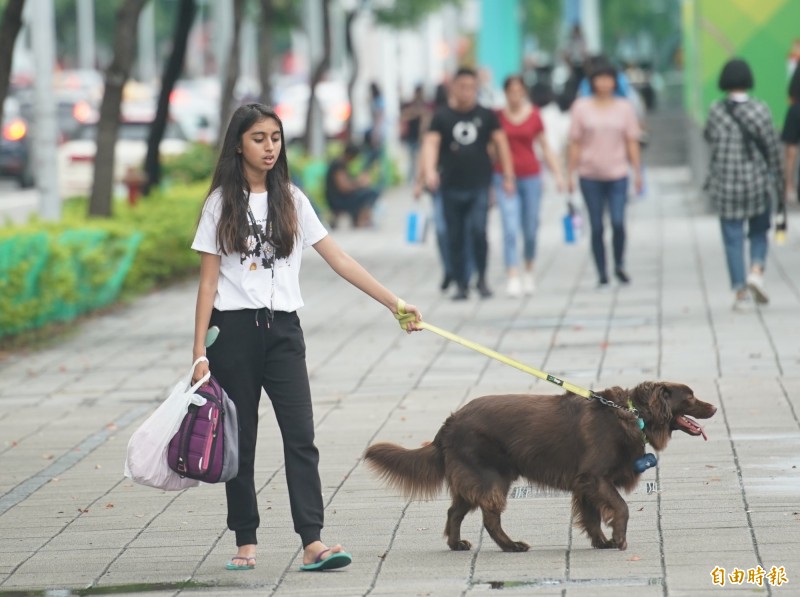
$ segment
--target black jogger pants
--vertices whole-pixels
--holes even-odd
[[[258,410],[262,387],[271,400],[283,440],[286,476],[295,531],[300,535],[303,547],[319,539],[323,523],[323,507],[318,466],[319,454],[314,442],[313,412],[306,363],[303,333],[296,313],[276,312],[268,326],[267,309],[253,310],[219,311],[214,308],[209,325],[220,328],[219,338],[206,350],[211,371],[237,406],[240,428],[239,438],[240,464],[238,477],[226,483],[228,513],[227,524],[235,533],[237,546],[257,543],[256,531],[260,521],[254,478],[254,464],[258,422]]]

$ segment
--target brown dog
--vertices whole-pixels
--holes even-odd
[[[434,497],[446,482],[452,497],[444,533],[451,550],[469,550],[472,544],[460,537],[461,524],[466,514],[478,508],[482,510],[484,526],[494,541],[505,551],[527,551],[529,544],[511,540],[500,525],[511,483],[520,476],[537,485],[571,492],[576,524],[586,532],[595,548],[627,548],[626,532],[629,515],[627,505],[616,488],[631,492],[641,475],[634,470],[634,462],[645,454],[644,438],[657,451],[665,449],[673,430],[679,429],[687,434],[706,437],[702,427],[689,417],[705,419],[714,415],[717,408],[696,398],[690,388],[682,384],[646,382],[628,390],[616,387],[598,393],[606,399],[624,407],[633,404],[644,423],[643,433],[633,413],[569,393],[559,396],[506,395],[477,398],[450,416],[429,445],[411,451],[388,442],[370,446],[365,455],[366,463],[389,483],[414,500]],[[601,521],[612,529],[611,541],[604,535]]]

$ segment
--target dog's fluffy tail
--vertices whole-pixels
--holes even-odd
[[[434,442],[417,449],[407,449],[391,443],[378,443],[369,447],[365,454],[365,459],[369,467],[379,475],[389,485],[399,490],[406,496],[414,500],[430,499],[436,496],[442,488],[445,478],[444,458]]]

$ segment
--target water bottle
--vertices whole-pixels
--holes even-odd
[[[572,244],[576,241],[574,222],[574,215],[575,211],[572,204],[568,202],[568,211],[563,217],[564,238],[567,244]]]

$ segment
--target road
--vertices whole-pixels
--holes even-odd
[[[26,221],[31,214],[37,212],[38,208],[38,194],[36,189],[21,189],[14,180],[6,179],[0,179],[0,225],[9,220],[13,222],[20,223]]]

